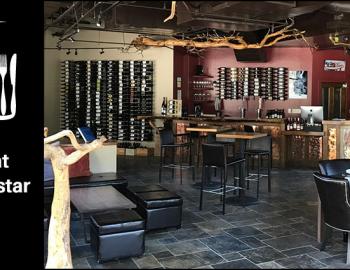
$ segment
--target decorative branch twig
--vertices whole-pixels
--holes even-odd
[[[54,175],[54,194],[51,209],[51,214],[48,237],[48,256],[46,266],[46,268],[72,268],[72,263],[70,245],[70,197],[69,174],[69,165],[70,165],[76,162],[86,154],[102,146],[103,142],[107,139],[103,137],[88,144],[80,145],[77,141],[72,131],[66,130],[60,132],[54,135],[47,137],[48,128],[44,128],[44,153],[44,157],[51,159]],[[48,144],[50,143],[64,137],[68,137],[76,150],[67,156],[62,148]]]
[[[329,38],[333,44],[333,45],[338,46],[350,47],[350,43],[340,42],[339,41],[335,39],[335,37],[330,35]]]
[[[176,1],[172,1],[171,10],[171,14],[163,21],[166,22],[169,20],[173,19],[175,15],[176,9]]]
[[[173,39],[175,38],[160,40],[155,40],[145,36],[140,36],[132,41],[131,44],[137,49],[144,50],[148,46],[158,47],[173,46],[177,46],[189,48],[216,48],[225,47],[234,49],[238,50],[247,49],[256,49],[264,47],[268,47],[272,46],[278,42],[289,38],[302,39],[307,43],[309,47],[314,47],[309,44],[306,40],[304,35],[306,31],[300,31],[297,29],[292,27],[294,24],[294,20],[290,18],[291,23],[279,30],[274,32],[268,32],[262,40],[258,43],[253,43],[251,44],[246,42],[243,37],[238,34],[232,36],[220,37],[215,31],[213,36],[206,37],[206,41],[200,41],[193,39]]]

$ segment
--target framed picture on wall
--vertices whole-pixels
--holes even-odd
[[[326,71],[345,71],[345,65],[346,65],[345,61],[339,60],[325,60],[324,69]]]
[[[289,99],[307,99],[307,71],[300,70],[298,71],[289,71]]]

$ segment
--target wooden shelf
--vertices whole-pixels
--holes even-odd
[[[193,103],[200,102],[214,102],[214,100],[193,100]]]
[[[214,88],[192,88],[192,90],[199,90],[197,91],[204,90],[214,90]]]
[[[204,75],[194,75],[191,77],[196,78],[215,78],[213,76],[202,74]]]
[[[310,131],[284,131],[283,130],[282,135],[291,136],[324,136],[324,132]]]

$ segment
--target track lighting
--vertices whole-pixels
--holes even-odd
[[[100,54],[103,54],[104,53],[104,49],[102,48],[100,52]]]
[[[75,55],[78,55],[78,51],[79,50],[75,49]]]
[[[69,55],[70,53],[70,49],[68,49],[66,53],[66,55]]]
[[[101,27],[102,22],[101,13],[102,12],[100,12],[97,18],[96,25],[97,27]]]

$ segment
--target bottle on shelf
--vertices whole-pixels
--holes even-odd
[[[298,116],[296,123],[296,128],[299,132],[301,130],[301,126],[300,119]]]
[[[290,129],[290,118],[287,118],[286,121],[286,130],[289,131]]]
[[[293,130],[296,130],[297,129],[297,125],[296,118],[293,118]]]
[[[166,115],[167,113],[167,98],[165,97],[163,97],[163,101],[161,107],[161,115]]]

